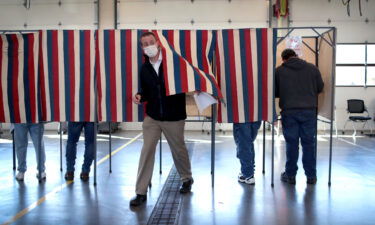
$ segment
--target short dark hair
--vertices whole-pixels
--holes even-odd
[[[142,32],[140,39],[142,39],[144,37],[149,36],[153,36],[157,41],[157,39],[156,35],[152,32],[151,31],[147,31],[143,33]]]
[[[281,54],[282,60],[287,60],[292,57],[296,57],[297,56],[296,52],[292,49],[289,48],[284,50],[283,51]]]

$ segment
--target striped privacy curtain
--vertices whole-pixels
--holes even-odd
[[[75,122],[82,121],[95,121],[95,93],[94,82],[95,50],[94,31],[88,30],[49,30],[40,32],[40,39],[39,70],[40,76],[39,80],[41,93],[41,117],[43,121],[71,121]]]
[[[272,29],[262,28],[260,29],[246,29],[224,30],[218,30],[215,55],[216,57],[216,76],[224,97],[224,101],[219,104],[218,117],[219,122],[239,123],[257,121],[263,120],[268,121],[273,121],[275,116],[274,110],[274,71],[276,52],[276,30]]]
[[[97,69],[99,112],[99,121],[125,122],[142,121],[144,116],[144,108],[131,102],[132,96],[139,91],[138,72],[144,60],[142,49],[140,47],[139,39],[144,31],[140,30],[99,30],[97,38]],[[212,57],[214,48],[213,41],[213,36],[211,31],[189,31],[167,30],[161,31],[153,31],[160,41],[162,48],[164,75],[167,95],[171,95],[196,91],[203,91],[218,97],[222,96],[212,72],[209,57]]]
[[[215,36],[213,31],[203,30],[165,30],[161,31],[154,31],[157,35],[163,48],[162,52],[163,54],[163,64],[167,95],[197,91],[201,91],[206,92],[218,98],[222,98],[221,92],[212,71],[211,65],[213,57]]]
[[[29,33],[27,34],[8,34],[0,35],[0,122],[13,123],[38,123],[38,93],[37,79],[38,51],[38,33]]]
[[[0,58],[0,122],[75,121],[96,121],[96,114],[98,121],[125,122],[143,121],[144,116],[144,106],[132,104],[132,96],[139,91],[138,73],[144,59],[139,43],[139,39],[144,30],[48,30],[29,34],[13,34],[1,35],[0,46],[1,51]],[[258,29],[198,30],[159,30],[153,31],[160,41],[162,48],[163,64],[167,95],[197,91],[206,92],[221,100],[218,112],[218,121],[234,123],[264,120],[273,121],[275,115],[273,93],[276,46],[276,31],[272,29]]]
[[[143,55],[138,39],[142,32],[141,30],[99,30],[97,33],[97,61],[96,66],[97,76],[99,113],[98,116],[99,121],[124,122],[128,122],[143,121],[143,105],[137,105],[132,102],[132,96],[137,93],[139,88],[138,77],[138,72],[143,60]]]

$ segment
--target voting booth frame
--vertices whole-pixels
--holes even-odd
[[[331,186],[332,162],[333,126],[334,122],[335,76],[336,48],[336,41],[337,29],[334,27],[290,27],[286,28],[273,28],[278,31],[277,44],[277,51],[276,55],[277,61],[275,66],[281,64],[279,55],[284,48],[283,45],[288,37],[295,36],[300,37],[302,45],[301,44],[299,51],[303,54],[299,56],[307,61],[316,65],[321,72],[325,85],[323,93],[319,95],[317,114],[318,120],[322,122],[330,125],[329,136],[329,160],[328,185]],[[205,119],[191,120],[186,120],[186,122],[211,122],[211,183],[213,188],[215,183],[215,127],[217,120],[217,104],[211,105],[211,116],[206,116]],[[273,121],[264,121],[263,126],[262,173],[265,174],[266,130],[266,123],[270,124],[271,130],[271,186],[274,187],[274,165],[275,131],[275,122],[278,120],[276,114]],[[97,126],[93,126],[95,127],[94,149],[95,153],[94,162],[94,180],[93,184],[97,185]],[[112,156],[111,123],[109,123],[109,173],[112,173]],[[159,150],[159,173],[162,174],[162,137],[160,137]],[[62,147],[63,149],[61,123],[60,126],[60,171],[63,171],[62,158]],[[13,170],[16,170],[16,157],[14,141],[14,134],[12,134],[13,144]],[[32,32],[24,30],[22,31],[0,31],[3,32]],[[315,157],[317,154],[317,143],[315,149]],[[96,122],[99,116],[95,115]],[[279,111],[276,107],[275,112]],[[94,103],[97,104],[96,98]],[[316,144],[317,142],[317,134],[316,136]]]

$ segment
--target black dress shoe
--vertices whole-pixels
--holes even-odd
[[[316,184],[317,182],[317,178],[315,177],[310,177],[312,178],[307,178],[307,184]]]
[[[141,205],[147,200],[147,196],[145,195],[141,195],[137,194],[136,197],[133,198],[130,202],[130,206],[139,206]]]
[[[81,172],[80,177],[81,180],[85,182],[87,182],[89,179],[89,173],[85,172]]]
[[[183,182],[181,186],[179,191],[181,192],[179,193],[185,194],[183,193],[187,193],[191,191],[191,188],[193,183],[193,179],[189,179],[188,181]]]
[[[70,181],[74,180],[74,172],[73,171],[69,171],[65,173],[65,180]]]
[[[296,182],[295,177],[289,176],[285,173],[287,172],[283,172],[281,175],[281,180],[284,182],[291,184],[296,184]]]

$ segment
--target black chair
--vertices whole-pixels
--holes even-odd
[[[348,119],[345,124],[344,126],[343,133],[344,133],[346,125],[350,120],[352,122],[352,126],[354,131],[353,136],[357,135],[356,134],[356,129],[354,125],[354,123],[364,123],[363,127],[364,129],[366,125],[369,120],[371,120],[371,117],[370,117],[363,100],[357,99],[351,99],[347,100],[347,111],[349,115]],[[370,128],[372,134],[372,127],[370,123]],[[363,113],[367,112],[367,116]],[[352,114],[356,114],[357,115],[352,115]],[[362,114],[360,115],[357,114]]]

